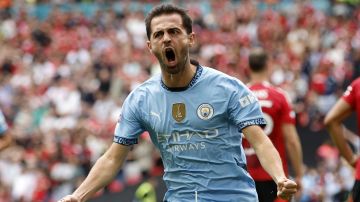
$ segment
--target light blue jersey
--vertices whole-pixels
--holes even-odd
[[[241,145],[242,137],[240,130],[249,125],[261,125],[265,124],[258,101],[248,88],[240,81],[211,68],[198,66],[196,74],[188,87],[180,89],[169,89],[161,82],[161,75],[156,76],[147,81],[137,88],[129,95],[124,103],[118,124],[115,130],[114,142],[126,145],[136,144],[138,136],[144,131],[148,131],[153,142],[160,151],[165,169],[164,180],[168,189],[163,201],[176,202],[204,202],[217,201],[251,202],[258,201],[254,182],[246,169],[246,159]]]
[[[0,111],[0,136],[3,135],[8,128],[8,126],[6,122],[5,118],[1,110]]]

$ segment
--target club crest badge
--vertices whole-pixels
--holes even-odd
[[[214,114],[214,110],[212,106],[209,104],[206,103],[202,104],[198,107],[197,112],[198,117],[203,120],[207,120],[211,118],[212,118],[213,114]]]
[[[172,117],[178,122],[180,122],[184,120],[186,116],[186,107],[184,103],[176,103],[172,105]]]

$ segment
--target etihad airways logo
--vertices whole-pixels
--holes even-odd
[[[211,139],[217,137],[219,134],[219,130],[217,129],[211,129],[213,130],[195,131],[175,131],[171,133],[158,133],[157,135],[157,139],[159,143],[169,143],[192,142],[193,142],[195,138],[198,141],[200,141],[204,139]]]

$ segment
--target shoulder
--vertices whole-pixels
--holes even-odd
[[[266,81],[266,82],[259,83],[253,84],[248,84],[248,86],[251,90],[258,91],[266,91],[269,96],[276,97],[287,97],[288,95],[288,93],[286,91],[279,87],[277,87]]]
[[[276,101],[291,103],[291,100],[290,95],[286,91],[279,87],[277,87],[267,82],[262,82],[264,83],[254,86],[256,87],[251,86],[250,89],[256,91],[260,91],[255,93],[258,96],[259,93],[261,97],[262,94],[266,94],[262,96],[264,97],[268,97],[266,98],[269,99]]]
[[[234,79],[234,77],[231,77],[231,76],[220,71],[214,68],[205,66],[202,66],[204,74],[206,77],[217,78],[230,79]]]
[[[358,77],[358,78],[354,80],[351,84],[351,86],[358,88],[360,88],[360,77]]]
[[[245,84],[243,82],[236,78],[222,72],[213,68],[209,67],[203,67],[204,71],[204,77],[203,78],[209,82],[211,82],[211,85],[213,85],[221,87],[229,87],[230,89],[234,88],[238,88],[242,89],[243,88],[247,88]]]
[[[347,95],[354,92],[358,92],[360,89],[360,77],[358,77],[358,78],[352,81],[350,85],[349,85],[344,93],[344,95]]]
[[[161,76],[159,75],[157,75],[150,78],[141,84],[131,91],[129,95],[127,96],[127,100],[131,99],[132,102],[139,102],[145,98],[150,94],[153,94],[160,91],[161,85],[160,87],[160,82]]]
[[[278,97],[282,99],[288,103],[292,103],[291,98],[288,92],[283,89],[279,87],[274,87],[274,93],[275,91],[277,96],[278,94]]]
[[[160,83],[161,79],[161,75],[159,74],[150,78],[141,84],[133,90],[133,92],[140,93],[150,92],[159,90],[161,86]]]
[[[344,92],[342,97],[346,99],[344,100],[349,100],[350,98],[355,96],[360,93],[360,77],[359,77],[353,81],[352,82],[347,88],[345,92]]]
[[[282,88],[273,86],[274,93],[275,92],[278,94],[286,97],[289,96],[289,93],[283,89]]]

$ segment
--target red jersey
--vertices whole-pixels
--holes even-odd
[[[355,112],[357,117],[357,124],[360,130],[360,78],[357,78],[352,82],[350,86],[347,87],[347,89],[343,95],[342,98],[344,100],[350,105]],[[355,178],[356,180],[360,180],[360,160],[357,161]]]
[[[270,139],[279,153],[282,160],[284,170],[287,175],[288,169],[286,157],[286,153],[283,134],[282,131],[282,124],[285,123],[295,124],[295,113],[292,109],[291,105],[284,91],[271,85],[271,84],[267,82],[254,84],[247,86],[251,89],[258,99],[262,109],[265,118],[267,122],[267,124],[264,130],[265,133]],[[247,164],[250,175],[254,178],[255,181],[263,181],[272,180],[271,176],[263,169],[256,155],[254,149],[250,145],[244,137],[243,144],[247,160]]]

